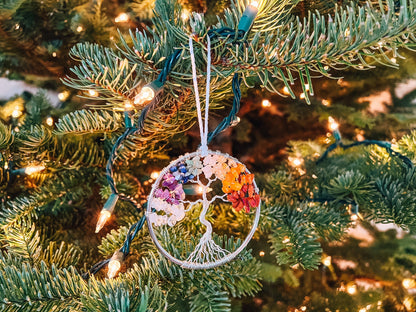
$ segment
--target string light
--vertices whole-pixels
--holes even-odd
[[[366,308],[363,308],[359,309],[359,312],[365,312],[368,310]]]
[[[290,242],[290,238],[287,236],[285,236],[282,242],[284,244],[286,244]]]
[[[306,311],[307,307],[305,306],[301,306],[303,307],[300,307],[301,312],[302,311]]]
[[[79,25],[76,29],[76,31],[80,33],[81,32],[84,30],[83,26]]]
[[[305,84],[305,90],[308,91],[310,90],[310,88],[309,84]]]
[[[352,295],[356,294],[357,290],[357,286],[354,283],[350,283],[348,284],[346,289],[349,294]]]
[[[22,111],[18,108],[20,107],[16,107],[13,111],[12,113],[12,117],[14,118],[18,118],[22,115]]]
[[[391,60],[394,64],[395,63],[397,62],[396,58],[392,57],[394,58],[391,58]]]
[[[262,106],[266,108],[267,107],[271,107],[272,104],[271,103],[268,99],[264,99],[262,102]]]
[[[54,122],[53,118],[50,116],[48,118],[47,116],[46,123],[48,126],[53,126]]]
[[[329,267],[331,264],[332,257],[330,256],[327,256],[323,257],[322,261],[323,265],[326,265],[324,266]]]
[[[123,13],[125,12],[121,13],[115,18],[115,22],[118,23],[123,23],[128,21],[129,20],[129,16],[125,13]]]
[[[289,95],[290,93],[290,92],[287,86],[285,86],[282,90],[284,94]]]
[[[153,180],[157,179],[159,177],[160,173],[161,172],[155,171],[153,171],[150,176]]]
[[[20,25],[16,23],[15,26],[15,30],[16,30],[20,29]]]
[[[57,53],[55,52],[53,52],[52,55],[53,57],[57,57]]]
[[[189,19],[190,15],[190,11],[186,9],[183,9],[183,10],[181,14],[181,18],[183,22],[185,22]]]
[[[322,101],[322,105],[326,106],[330,106],[330,101],[326,99],[323,99]]]
[[[231,121],[230,126],[232,127],[236,126],[241,120],[240,117],[237,116]]]
[[[45,166],[41,165],[36,165],[38,166],[29,166],[24,169],[24,173],[27,175],[31,175],[39,172],[45,169]]]
[[[69,91],[64,91],[62,93],[61,91],[58,95],[58,99],[61,101],[64,101],[69,97],[70,93]]]
[[[379,41],[378,44],[379,47],[382,47],[383,46],[383,42],[381,41]]]
[[[299,99],[305,99],[305,93],[302,92],[299,97],[301,98]]]
[[[112,193],[104,205],[102,211],[101,209],[100,215],[97,222],[96,229],[95,233],[97,233],[103,228],[105,224],[111,216],[114,210],[114,209],[119,197],[118,194],[116,194]]]
[[[405,289],[407,289],[416,288],[416,281],[413,279],[409,278],[405,278],[404,280],[403,278],[402,284]]]
[[[304,162],[303,158],[299,157],[288,157],[289,163],[291,166],[297,168],[295,167],[300,167],[303,163]]]
[[[324,67],[324,70],[328,70],[329,68],[328,64],[327,66],[326,64]]]
[[[352,214],[350,218],[351,218],[352,221],[357,221],[359,217],[358,216],[357,214]]]
[[[405,297],[404,302],[403,300],[403,304],[408,311],[412,311],[413,303],[413,301],[411,297]]]
[[[265,256],[265,252],[264,251],[260,251],[259,254],[260,257],[264,257]]]
[[[108,278],[112,279],[113,278],[116,276],[121,267],[121,262],[123,261],[124,255],[121,251],[117,250],[113,255],[109,262],[108,266],[108,270],[107,274]]]
[[[259,4],[257,1],[253,1],[248,5],[243,13],[238,25],[238,30],[243,32],[246,33],[251,27],[258,12],[258,8]]]
[[[339,124],[335,121],[333,117],[329,116],[328,119],[328,121],[329,125],[328,125],[330,130],[333,131],[338,130],[339,126]]]
[[[145,85],[135,97],[134,100],[134,104],[137,105],[144,105],[150,102],[154,99],[156,95],[162,91],[163,85],[163,84],[158,81],[154,81],[149,84]]]
[[[92,89],[89,89],[88,92],[89,96],[93,97],[97,97],[98,96],[98,92]]]
[[[133,109],[134,107],[130,100],[126,100],[124,103],[124,107],[126,111],[129,111]]]

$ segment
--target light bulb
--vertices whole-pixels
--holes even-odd
[[[54,51],[52,54],[53,57],[56,57],[57,55],[56,51],[55,53]]]
[[[290,94],[289,90],[287,86],[285,86],[282,90],[284,94],[288,94],[286,95]]]
[[[103,228],[105,224],[111,216],[112,213],[110,211],[106,210],[102,210],[100,213],[99,219],[98,219],[96,227],[95,233],[97,233]]]
[[[305,97],[305,93],[301,93],[299,97],[301,98],[299,99],[304,99]]]
[[[141,90],[140,93],[135,96],[134,100],[134,104],[139,105],[143,105],[151,101],[152,101],[155,96],[155,92],[152,88],[148,86],[144,86]]]
[[[392,57],[394,58],[391,58],[391,60],[394,64],[395,63],[397,62],[396,58]]]
[[[351,29],[347,28],[344,33],[344,34],[346,37],[350,36],[350,30]]]
[[[121,23],[126,22],[129,20],[129,16],[125,13],[121,13],[115,18],[115,22],[117,23]]]
[[[268,99],[264,99],[262,102],[262,106],[266,108],[267,107],[271,107],[272,104],[271,103]]]
[[[45,169],[45,166],[41,165],[37,165],[39,166],[32,166],[26,167],[24,171],[26,175],[31,175],[35,173],[37,173]]]
[[[307,307],[305,306],[301,306],[303,307],[300,307],[301,312],[302,311],[306,311]]]
[[[186,22],[189,18],[190,14],[189,10],[185,9],[184,9],[181,14],[181,18],[183,22]]]
[[[252,6],[256,8],[258,8],[259,4],[257,1],[252,1],[250,4],[250,6]]]
[[[159,176],[160,172],[156,171],[153,171],[150,176],[153,180],[157,179]]]
[[[264,251],[260,251],[259,254],[260,257],[264,257],[265,256],[265,252]]]
[[[326,106],[330,106],[330,101],[325,99],[322,100],[322,105]]]
[[[308,91],[310,90],[310,88],[309,84],[305,84],[305,90]]]
[[[236,126],[241,120],[240,117],[237,116],[231,121],[230,126],[232,127]]]
[[[47,116],[46,123],[48,126],[53,126],[54,122],[53,118],[49,116],[48,118]]]
[[[416,288],[416,281],[413,279],[409,278],[405,278],[404,280],[403,278],[402,284],[405,289],[407,289]]]
[[[110,260],[110,261],[108,265],[108,272],[107,274],[110,279],[115,277],[119,270],[120,270],[121,266],[121,265],[120,261],[116,260]]]
[[[284,244],[286,244],[290,242],[290,238],[287,236],[285,236],[282,242]]]
[[[98,92],[92,89],[88,90],[88,92],[89,96],[93,97],[97,97],[98,96]]]
[[[289,157],[288,160],[289,160],[289,164],[293,167],[297,167],[301,166],[303,162],[303,158],[299,157]]]
[[[327,267],[329,267],[331,264],[331,256],[327,256],[322,259],[322,263]]]
[[[332,131],[338,130],[339,126],[339,124],[335,121],[333,117],[329,116],[328,119],[329,125],[329,129]]]
[[[12,115],[12,117],[15,118],[17,118],[21,116],[22,114],[21,110],[17,107],[13,110]]]
[[[134,106],[133,105],[130,100],[126,100],[124,103],[125,110],[128,111],[132,110]]]
[[[358,219],[358,215],[356,214],[352,214],[351,217],[352,222],[353,221],[357,221]]]
[[[351,284],[347,285],[347,291],[350,295],[354,295],[357,291],[357,288],[355,284]]]
[[[79,25],[76,29],[77,32],[81,32],[85,29],[82,28],[84,27],[80,25],[80,27]]]
[[[64,101],[69,97],[70,93],[69,91],[64,91],[58,94],[58,98],[60,101]]]
[[[368,310],[366,308],[363,308],[359,309],[359,312],[365,312]]]

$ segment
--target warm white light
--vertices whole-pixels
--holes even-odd
[[[354,284],[351,284],[347,285],[347,291],[350,295],[354,295],[357,291],[357,286]]]
[[[12,117],[15,118],[17,118],[21,116],[22,115],[22,111],[18,108],[20,107],[16,107],[13,111],[12,113]]]
[[[290,92],[287,86],[285,86],[282,91],[283,91],[283,93],[288,95],[289,93],[290,95]]]
[[[403,304],[408,311],[412,311],[413,303],[413,301],[411,297],[406,297],[403,302]]]
[[[4,170],[5,168],[7,171],[8,167],[8,162],[5,162],[4,166]]]
[[[121,264],[120,261],[111,259],[108,265],[108,271],[107,276],[108,274],[108,278],[114,278],[120,269],[121,268]]]
[[[231,127],[233,127],[237,125],[241,120],[240,117],[236,116],[238,117],[234,118],[234,119],[230,124]]]
[[[126,22],[129,20],[129,16],[125,13],[121,13],[115,18],[115,22],[117,23],[121,23]]]
[[[45,166],[41,165],[37,165],[39,166],[30,166],[25,168],[25,174],[27,175],[31,175],[35,173],[37,173],[45,169]]]
[[[53,126],[54,122],[53,118],[51,117],[47,117],[46,122],[47,125],[49,126]]]
[[[252,6],[256,8],[258,8],[259,4],[257,1],[253,1],[249,4]]]
[[[287,236],[285,236],[282,242],[284,244],[286,244],[290,242],[290,238]]]
[[[379,47],[382,47],[383,46],[383,42],[381,41],[379,41],[378,44]]]
[[[329,68],[328,64],[327,66],[326,64],[324,67],[324,70],[328,70]]]
[[[346,37],[350,36],[350,30],[351,29],[347,28],[344,33],[344,34]]]
[[[363,308],[359,309],[359,312],[365,312],[368,310],[366,308]]]
[[[413,279],[409,278],[405,278],[404,280],[403,278],[402,284],[405,289],[407,289],[416,288],[416,281]]]
[[[93,97],[97,97],[98,96],[98,92],[92,89],[88,90],[88,92],[89,96]]]
[[[391,60],[394,64],[395,63],[397,62],[396,58],[392,57],[394,58],[391,58]]]
[[[310,88],[309,84],[305,84],[305,90],[308,91],[310,90]]]
[[[189,19],[190,15],[190,11],[186,9],[183,9],[183,10],[181,14],[181,18],[183,22],[185,22]]]
[[[259,254],[260,257],[264,257],[265,256],[265,252],[264,251],[260,251]]]
[[[140,93],[135,96],[134,100],[134,104],[139,105],[143,105],[151,101],[155,97],[155,93],[153,89],[147,86],[146,86],[141,89]]]
[[[326,106],[330,106],[330,101],[326,99],[323,99],[322,101],[322,105]]]
[[[304,160],[300,157],[289,157],[288,160],[289,160],[289,164],[293,167],[298,167],[302,165],[303,161]]]
[[[202,186],[198,186],[197,189],[197,193],[202,194],[204,189],[203,188]]]
[[[64,101],[69,97],[70,93],[69,91],[64,91],[58,94],[58,98],[60,101]]]
[[[327,256],[323,258],[322,261],[323,264],[328,267],[331,265],[331,256]]]
[[[151,178],[155,180],[156,179],[159,177],[160,172],[156,171],[153,171],[150,176]]]
[[[96,230],[95,233],[97,233],[103,228],[105,224],[111,216],[111,212],[110,212],[107,210],[102,210],[100,213],[100,215],[96,226]]]
[[[54,51],[52,54],[53,57],[56,57],[57,55],[56,51],[55,53]]]
[[[14,129],[15,132],[19,132],[20,131],[19,127],[16,126]]]
[[[306,311],[307,307],[305,306],[301,306],[303,307],[300,307],[301,312],[302,311]]]
[[[329,125],[328,125],[330,130],[333,131],[337,130],[339,128],[339,124],[335,121],[333,117],[329,116],[328,119]]]
[[[134,106],[133,105],[131,102],[132,101],[126,100],[124,103],[125,110],[130,111],[128,110],[132,110]]]
[[[265,107],[271,107],[272,104],[271,103],[268,99],[264,99],[262,102],[262,106]]]
[[[305,93],[301,93],[299,97],[301,98],[299,99],[304,99],[305,97]]]
[[[77,32],[81,32],[85,29],[82,28],[84,27],[80,25],[80,27],[79,25],[76,29]]]
[[[19,24],[15,24],[15,30],[16,30],[20,29],[20,25]]]
[[[358,219],[358,215],[356,214],[352,214],[351,217],[352,222],[353,221],[357,221]]]

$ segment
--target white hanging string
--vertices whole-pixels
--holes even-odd
[[[206,89],[205,112],[205,118],[203,124],[202,117],[201,106],[198,88],[197,75],[196,70],[195,57],[193,47],[193,40],[192,35],[189,38],[189,42],[191,61],[192,66],[193,82],[194,88],[198,119],[199,126],[201,139],[201,155],[204,156],[207,154],[208,150],[207,142],[208,134],[208,128],[209,106],[210,85],[211,73],[211,44],[209,36],[207,36],[207,74]]]

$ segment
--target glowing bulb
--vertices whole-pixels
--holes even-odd
[[[265,253],[264,251],[260,251],[259,254],[260,257],[264,257]]]
[[[329,267],[331,264],[331,256],[327,256],[322,259],[322,263],[327,267]]]
[[[353,221],[357,221],[358,219],[358,215],[356,214],[352,214],[351,217],[352,222]]]
[[[411,311],[413,306],[413,301],[411,297],[406,297],[403,302],[403,304],[408,311]]]
[[[93,97],[97,97],[98,96],[98,92],[92,89],[88,90],[88,92],[89,96]]]
[[[322,100],[322,105],[326,106],[330,106],[330,101],[325,99]]]
[[[20,131],[19,127],[16,126],[14,129],[15,132],[19,132]]]
[[[241,120],[240,117],[237,116],[237,117],[233,119],[233,120],[230,124],[231,127],[233,127],[237,125]]]
[[[126,100],[124,103],[125,110],[128,111],[133,109],[134,107],[131,102],[132,101]]]
[[[25,172],[26,175],[31,175],[35,173],[37,173],[45,169],[45,166],[41,165],[37,165],[39,166],[32,166],[26,167],[24,172]]]
[[[20,29],[20,25],[19,24],[15,24],[15,30],[16,30]]]
[[[121,266],[121,265],[120,261],[111,259],[108,265],[108,272],[107,274],[110,279],[115,277],[119,270],[120,270]]]
[[[350,36],[350,30],[351,29],[347,28],[344,33],[344,34],[346,37]]]
[[[97,233],[103,228],[105,224],[111,216],[111,212],[107,210],[102,210],[100,213],[100,215],[96,226],[96,230],[95,233]]]
[[[354,295],[357,291],[357,288],[355,284],[351,284],[347,285],[347,291],[350,295]]]
[[[383,42],[381,41],[379,41],[378,44],[379,47],[382,47],[383,46]]]
[[[301,306],[303,307],[300,307],[301,312],[302,311],[306,311],[307,307],[305,306]]]
[[[283,91],[283,93],[288,95],[289,94],[290,94],[288,87],[285,86],[282,91]]]
[[[334,131],[338,129],[339,128],[339,124],[335,121],[333,117],[329,116],[328,119],[329,125],[329,129],[332,131]]]
[[[85,29],[82,28],[84,27],[80,25],[80,27],[79,25],[76,29],[76,31],[80,33],[81,32]]]
[[[15,118],[17,118],[21,116],[22,114],[21,110],[17,107],[13,110],[12,115],[12,117]]]
[[[150,176],[151,178],[155,180],[156,179],[159,177],[160,172],[156,171],[153,171]]]
[[[53,118],[51,117],[47,117],[46,122],[47,125],[49,126],[53,126],[54,122]]]
[[[183,22],[185,22],[189,19],[190,13],[191,12],[186,9],[184,9],[181,14],[181,18]]]
[[[60,101],[64,101],[69,97],[70,93],[69,91],[64,91],[58,94],[58,98]]]
[[[395,63],[397,62],[396,58],[392,57],[394,58],[391,58],[391,60],[394,64]]]
[[[284,244],[286,244],[290,242],[290,238],[287,236],[285,236],[282,242]]]
[[[404,280],[403,278],[402,284],[405,289],[407,289],[416,288],[416,281],[413,279],[409,278],[405,278]]]
[[[201,194],[203,193],[203,187],[202,186],[198,186],[197,191],[200,195]]]
[[[301,98],[299,99],[304,99],[305,97],[305,93],[301,93],[299,97]]]
[[[264,99],[262,102],[262,106],[265,107],[271,107],[272,104],[271,103],[268,99]]]
[[[155,93],[153,89],[147,86],[145,86],[141,89],[140,93],[135,96],[134,100],[134,104],[138,105],[142,105],[147,103],[151,101],[155,97]]]
[[[366,308],[363,308],[359,309],[359,312],[365,312],[368,310]]]
[[[56,51],[55,53],[54,51],[52,54],[53,57],[56,57],[57,55]]]
[[[258,8],[259,4],[257,1],[253,1],[249,4],[252,6],[256,8]]]
[[[298,167],[302,165],[303,161],[303,159],[299,157],[289,157],[288,160],[289,160],[289,164],[293,167]]]
[[[9,167],[8,168],[8,163],[6,162],[5,161],[4,168],[5,169],[7,170]]]
[[[328,64],[327,66],[326,64],[324,67],[324,70],[328,70],[329,68]]]
[[[121,13],[115,18],[115,22],[117,23],[121,23],[126,22],[129,20],[129,16],[125,13]]]
[[[305,90],[308,91],[310,90],[310,88],[309,84],[305,84]]]

